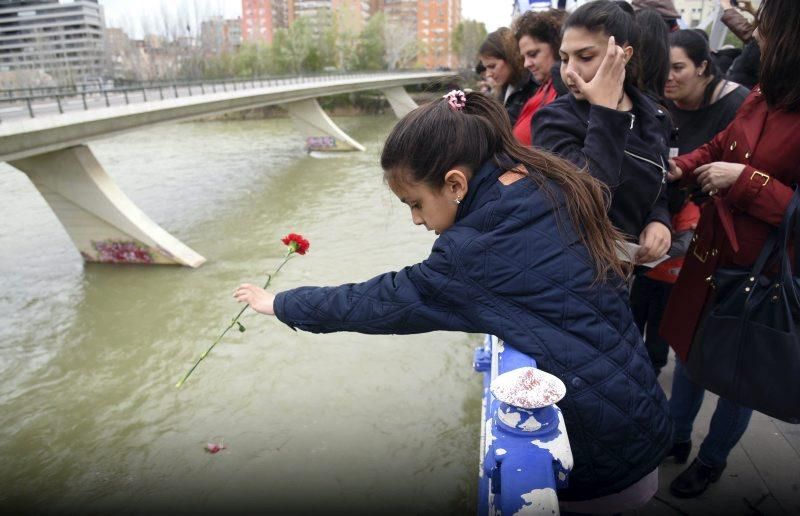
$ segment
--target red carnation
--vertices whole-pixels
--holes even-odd
[[[310,246],[309,241],[302,237],[300,234],[291,233],[281,239],[282,243],[288,246],[290,253],[296,253],[300,255],[304,255],[308,250]]]

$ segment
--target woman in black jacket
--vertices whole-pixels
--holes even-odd
[[[515,125],[524,105],[535,92],[538,86],[527,69],[523,65],[523,59],[512,31],[506,27],[501,28],[489,34],[479,48],[479,57],[486,70],[486,77],[494,83],[492,89],[494,95],[504,106],[509,116],[511,127]]]
[[[671,245],[670,218],[667,205],[666,186],[670,124],[666,113],[636,87],[638,76],[638,61],[635,57],[634,48],[638,41],[638,28],[633,17],[613,2],[600,0],[583,5],[572,13],[565,22],[561,48],[561,75],[570,92],[537,112],[532,123],[536,127],[532,144],[554,152],[582,167],[587,167],[590,174],[607,185],[611,192],[609,215],[613,223],[632,241],[638,240],[640,247],[635,257],[637,262],[646,263],[664,255]]]

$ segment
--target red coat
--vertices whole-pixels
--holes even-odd
[[[702,207],[700,221],[679,277],[672,291],[659,332],[683,361],[687,360],[692,340],[710,293],[709,278],[718,267],[738,266],[747,267],[754,263],[773,227],[779,225],[793,194],[792,185],[800,182],[800,113],[770,110],[757,86],[742,105],[730,125],[710,142],[690,153],[676,158],[676,163],[684,172],[682,182],[688,186],[695,182],[694,170],[701,165],[719,161],[746,164],[745,169],[731,187],[722,191]]]

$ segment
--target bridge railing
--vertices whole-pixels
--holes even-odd
[[[0,107],[5,106],[16,107],[29,118],[34,118],[46,110],[51,115],[54,107],[61,114],[68,110],[72,111],[108,107],[113,104],[118,105],[189,97],[208,94],[305,83],[318,83],[379,76],[384,75],[397,75],[405,72],[372,72],[370,73],[308,74],[292,76],[275,76],[243,79],[239,78],[230,79],[144,83],[129,86],[106,88],[101,85],[95,89],[56,88],[50,89],[0,90]],[[417,71],[404,73],[420,73]],[[48,100],[50,104],[42,104]],[[4,119],[0,115],[0,123]]]
[[[556,378],[536,370],[536,361],[493,336],[487,335],[483,346],[476,349],[473,367],[484,375],[484,396],[482,409],[478,495],[478,516],[497,513],[522,515],[541,514],[560,514],[556,490],[566,486],[573,463],[566,427],[560,410],[554,403],[531,409],[522,408],[518,400],[514,406],[510,401],[540,397],[548,389],[563,384]],[[509,399],[509,384],[518,390]]]

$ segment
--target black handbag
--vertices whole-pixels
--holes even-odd
[[[789,423],[800,423],[800,340],[797,329],[800,322],[800,278],[793,275],[800,272],[800,191],[796,189],[780,226],[770,235],[752,269],[720,268],[712,276],[713,291],[704,316],[694,338],[687,362],[687,371],[694,382],[724,398]],[[793,235],[795,256],[793,270],[787,246]]]

